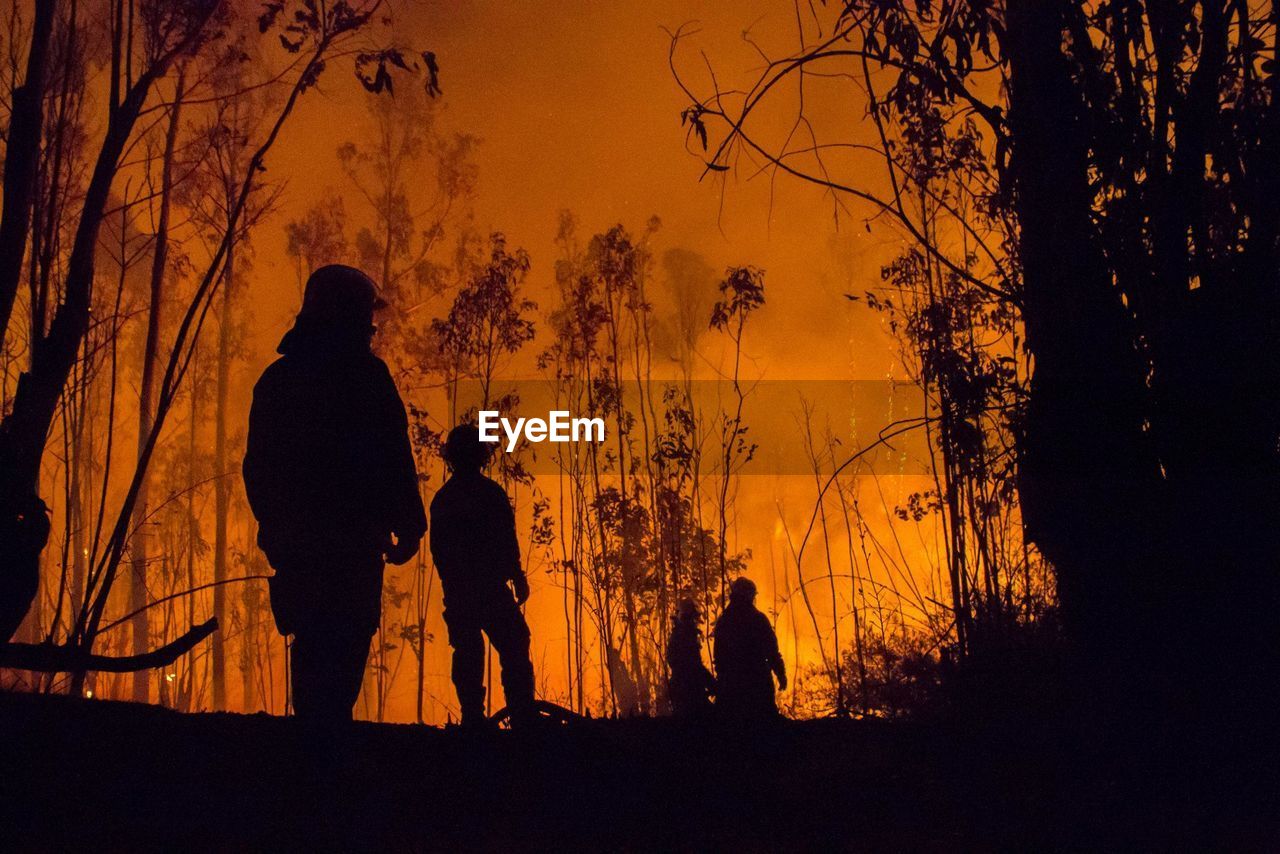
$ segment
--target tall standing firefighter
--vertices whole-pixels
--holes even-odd
[[[298,717],[326,721],[349,719],[361,685],[371,638],[379,625],[384,559],[401,565],[415,556],[427,526],[408,434],[405,408],[386,364],[371,352],[374,312],[384,306],[371,279],[354,268],[332,264],[316,270],[307,281],[301,312],[277,349],[282,356],[267,368],[255,387],[243,470],[248,500],[259,525],[258,542],[275,572],[269,583],[272,609],[281,634],[294,636],[291,653],[293,704]]]
[[[432,499],[431,551],[441,579],[449,641],[453,649],[452,676],[461,708],[463,726],[473,727],[485,721],[484,651],[483,632],[499,655],[503,687],[513,724],[527,724],[533,712],[534,678],[530,654],[530,632],[520,608],[530,594],[521,563],[512,505],[502,486],[482,474],[491,447],[481,441],[477,427],[463,424],[449,432],[443,454],[452,474]]]

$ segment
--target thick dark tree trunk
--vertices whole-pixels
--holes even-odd
[[[35,494],[46,439],[58,403],[88,326],[95,258],[99,231],[117,164],[132,131],[153,78],[148,78],[145,85],[136,83],[122,103],[111,110],[107,128],[89,180],[67,268],[64,297],[44,338],[32,344],[31,370],[20,375],[12,407],[0,428],[0,464],[5,475],[0,485],[0,501],[10,496]]]
[[[0,213],[0,341],[3,341],[20,281],[29,228],[41,142],[46,73],[56,0],[36,0],[32,36],[23,83],[13,90],[9,127],[7,132],[3,190],[3,209]]]
[[[7,133],[3,188],[3,209],[0,213],[0,345],[4,342],[23,269],[41,145],[46,72],[54,14],[54,0],[37,0],[24,82],[13,90],[9,129]],[[38,589],[40,552],[47,541],[49,527],[43,504],[35,495],[34,477],[26,478],[16,467],[17,459],[9,445],[8,418],[0,426],[0,641],[6,641],[18,627]]]
[[[1010,168],[1020,229],[1027,341],[1035,362],[1021,466],[1021,492],[1028,534],[1054,564],[1067,625],[1093,662],[1129,662],[1131,674],[1147,673],[1169,690],[1221,698],[1222,691],[1267,684],[1260,670],[1275,660],[1280,582],[1280,477],[1277,351],[1280,347],[1274,202],[1278,133],[1266,125],[1257,177],[1272,190],[1251,219],[1250,248],[1237,270],[1212,243],[1212,217],[1205,200],[1207,153],[1222,134],[1217,108],[1226,41],[1221,5],[1205,4],[1197,63],[1186,92],[1171,107],[1168,150],[1158,150],[1146,170],[1147,194],[1131,240],[1104,255],[1089,161],[1098,146],[1076,67],[1064,24],[1075,6],[1065,0],[1008,0],[1009,121],[1014,145]],[[1275,105],[1259,106],[1274,124]],[[1114,234],[1124,224],[1104,223]]]
[[[1163,511],[1157,458],[1143,428],[1146,405],[1143,364],[1135,347],[1127,313],[1095,234],[1083,105],[1062,48],[1066,0],[1008,0],[1007,15],[1010,68],[1010,124],[1015,145],[1010,165],[1020,230],[1027,344],[1035,360],[1020,468],[1020,487],[1027,533],[1057,568],[1059,593],[1068,626],[1079,643],[1108,656],[1128,646],[1127,629],[1141,623],[1152,590],[1148,530]]]

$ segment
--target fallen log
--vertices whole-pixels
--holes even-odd
[[[117,657],[87,653],[82,649],[65,645],[16,643],[0,644],[0,667],[41,672],[85,672],[89,671],[121,673],[162,667],[170,664],[218,629],[218,621],[216,617],[194,627],[172,642],[144,654]]]

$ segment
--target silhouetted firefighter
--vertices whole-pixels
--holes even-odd
[[[770,717],[777,714],[773,676],[777,676],[779,690],[785,690],[787,683],[785,669],[773,628],[767,617],[755,607],[756,585],[748,579],[741,576],[731,584],[729,604],[717,622],[714,631],[714,655],[717,691],[717,709],[729,717]]]
[[[668,693],[673,715],[680,717],[703,717],[711,710],[710,696],[715,692],[715,680],[703,662],[702,653],[702,635],[700,625],[700,613],[695,602],[689,599],[682,599],[678,605],[667,647],[666,656],[670,674],[668,686]]]
[[[520,608],[530,594],[521,564],[512,506],[503,488],[481,472],[489,458],[489,445],[481,442],[476,426],[462,425],[452,429],[446,441],[443,455],[452,473],[431,501],[431,551],[441,579],[449,642],[453,648],[452,677],[461,705],[463,726],[478,726],[485,722],[484,649],[482,631],[499,655],[502,682],[513,725],[527,724],[533,712],[534,680],[530,654],[530,632]]]
[[[275,571],[270,581],[271,606],[280,632],[295,635],[291,651],[293,704],[299,718],[330,720],[349,719],[360,689],[371,637],[379,625],[384,559],[400,565],[414,557],[427,527],[407,430],[406,411],[386,365],[370,351],[374,311],[383,305],[371,280],[356,269],[335,264],[317,269],[308,280],[300,313],[277,349],[283,356],[267,368],[255,387],[243,473],[250,506],[259,524],[258,542]]]

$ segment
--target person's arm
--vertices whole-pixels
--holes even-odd
[[[242,464],[242,474],[249,506],[260,525],[270,525],[278,515],[282,502],[278,477],[281,462],[278,458],[282,428],[278,403],[269,373],[264,375],[255,386],[251,405],[245,455]]]
[[[787,690],[787,679],[785,665],[779,646],[776,633],[766,617],[762,613],[761,618],[767,634],[767,639],[771,669],[777,678],[779,690]]]
[[[285,452],[292,440],[288,403],[272,368],[268,368],[255,387],[251,406],[245,455],[242,464],[242,474],[249,506],[259,526],[257,540],[270,565],[279,569],[280,562],[296,544],[300,536],[290,512],[290,493],[287,482],[291,464]]]
[[[433,501],[431,509],[431,516],[429,532],[429,547],[433,562],[439,567],[448,559],[445,555],[446,546],[442,532],[446,528],[439,523],[437,513],[437,504]]]
[[[696,653],[698,669],[700,673],[700,677],[707,693],[713,696],[716,694],[716,682],[714,676],[703,660],[700,640],[699,636],[699,642],[696,648]]]
[[[381,380],[383,384],[384,418],[383,438],[387,449],[387,473],[386,485],[389,499],[390,527],[397,540],[395,546],[388,551],[387,557],[393,563],[402,564],[411,559],[419,550],[420,542],[428,527],[424,508],[418,485],[416,466],[408,433],[408,421],[405,407],[386,365],[380,365]]]
[[[506,569],[518,602],[522,605],[528,598],[530,593],[528,583],[522,565],[514,512],[509,499],[502,488],[494,484],[493,518],[497,521],[495,532],[498,558]]]

